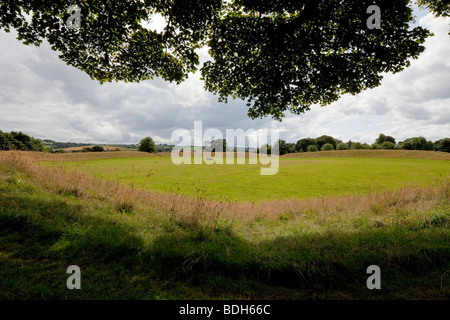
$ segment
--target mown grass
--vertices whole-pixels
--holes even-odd
[[[450,184],[443,180],[432,186],[398,194],[393,198],[379,194],[371,198],[361,196],[359,200],[367,200],[369,204],[358,211],[336,207],[349,204],[342,201],[328,202],[326,206],[305,203],[299,211],[283,210],[271,216],[201,215],[202,219],[193,220],[174,209],[173,211],[142,206],[133,197],[128,204],[116,201],[118,194],[111,188],[108,198],[96,184],[97,193],[89,191],[88,185],[77,183],[77,177],[70,172],[57,181],[60,170],[51,177],[52,169],[46,170],[18,157],[13,159],[0,158],[0,280],[0,298],[13,299],[287,299],[448,299],[450,295]],[[382,269],[382,290],[373,291],[366,289],[366,268],[374,263]],[[82,273],[82,290],[66,289],[66,268],[73,263],[81,267]],[[72,176],[72,189],[67,187]]]
[[[174,165],[169,157],[154,157],[152,158],[133,158],[107,159],[64,163],[66,168],[75,168],[106,180],[117,181],[139,188],[164,193],[176,193],[191,196],[201,195],[210,199],[245,202],[292,198],[302,199],[321,196],[346,195],[357,193],[365,194],[370,192],[397,189],[407,184],[425,185],[450,177],[450,160],[371,158],[281,158],[279,172],[273,176],[261,176],[260,165],[205,165]]]

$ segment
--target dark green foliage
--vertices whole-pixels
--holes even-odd
[[[337,150],[348,150],[349,148],[347,145],[347,144],[341,142],[341,144],[340,142],[337,146]]]
[[[307,152],[307,148],[311,145],[315,145],[317,148],[317,150],[321,150],[324,145],[327,144],[331,144],[332,146],[332,150],[338,149],[337,148],[337,147],[342,141],[327,135],[323,135],[314,139],[309,138],[305,138],[298,140],[295,146],[295,150],[298,152]]]
[[[108,81],[140,81],[157,77],[179,83],[198,68],[199,58],[195,50],[207,44],[212,58],[201,67],[206,89],[219,95],[221,102],[232,96],[247,100],[249,109],[248,114],[251,118],[270,116],[280,120],[287,111],[297,114],[305,113],[314,104],[328,105],[347,93],[355,94],[380,85],[384,73],[401,71],[410,64],[411,58],[417,58],[424,49],[423,44],[430,33],[421,27],[410,28],[413,17],[409,0],[380,0],[376,3],[382,10],[382,29],[367,29],[367,8],[375,3],[371,0],[312,0],[298,1],[276,0],[272,1],[238,0],[227,2],[222,0],[82,1],[75,3],[81,8],[81,28],[72,31],[65,24],[72,14],[66,11],[73,1],[34,1],[1,1],[0,28],[6,30],[15,29],[23,43],[38,45],[45,39],[66,63],[83,71],[101,83]],[[142,22],[150,21],[155,13],[163,15],[167,22],[162,33],[145,27]]]
[[[116,80],[135,81],[150,79],[156,76],[166,80],[180,82],[186,78],[188,73],[194,71],[198,62],[198,56],[194,51],[204,39],[214,18],[221,6],[221,0],[204,0],[200,2],[194,0],[150,1],[83,1],[74,3],[69,1],[26,1],[19,0],[3,2],[0,17],[0,28],[7,30],[14,28],[18,31],[20,40],[27,44],[40,44],[45,38],[54,50],[58,50],[61,59],[70,65],[82,70],[100,82]],[[160,13],[169,21],[162,33],[145,28],[141,22],[150,20],[153,13]],[[81,10],[81,28],[77,30],[67,29],[66,22],[72,13],[67,12],[68,7],[76,3]],[[32,17],[31,22],[27,22],[24,13],[29,13]]]
[[[15,132],[13,131],[9,133],[3,132],[0,129],[0,150],[10,150],[33,151],[44,151],[44,146],[43,142],[39,139],[34,138],[27,135],[21,132]]]
[[[307,148],[307,152],[317,152],[318,150],[317,146],[315,145],[309,145]]]
[[[319,150],[323,149],[321,148],[326,144],[331,144],[333,147],[333,149],[336,149],[337,141],[338,143],[337,139],[327,135],[323,135],[321,136],[316,138],[315,140]]]
[[[94,147],[85,147],[83,148],[82,148],[81,152],[100,152],[105,150],[100,150],[96,148],[95,149],[94,151]],[[75,151],[71,151],[73,152],[77,152],[77,150],[73,150]]]
[[[294,153],[296,152],[295,148],[296,144],[294,143],[287,143],[286,145],[287,153]]]
[[[361,143],[359,142],[352,142],[350,148],[351,149],[363,149],[363,147]]]
[[[4,133],[0,130],[0,150],[10,150],[14,149],[12,146],[12,142],[9,135],[10,134]]]
[[[303,151],[301,152],[306,152],[309,145],[316,145],[317,147],[317,144],[315,139],[308,138],[304,138],[297,141],[295,148],[297,152]]]
[[[383,134],[380,134],[378,138],[376,139],[375,143],[381,145],[386,141],[393,143],[395,145],[396,143],[395,138],[391,137],[392,136],[387,136]]]
[[[395,144],[390,141],[384,141],[382,144],[382,148],[385,149],[391,149],[389,150],[395,149]]]
[[[146,137],[140,141],[138,149],[139,151],[153,153],[157,152],[156,146],[152,138],[150,137]]]
[[[285,140],[280,139],[276,144],[275,142],[274,148],[272,148],[276,150],[278,147],[278,155],[280,155],[280,156],[291,152],[289,152],[289,147]]]
[[[410,150],[432,150],[434,149],[434,145],[431,141],[427,141],[424,137],[413,137],[415,138],[410,138],[403,141],[404,142],[399,142],[398,147],[399,149]]]
[[[327,143],[323,145],[320,150],[323,151],[329,151],[334,150],[334,148],[332,144],[331,143]]]
[[[16,132],[12,131],[10,134],[11,137],[17,150],[32,150],[33,148],[31,141],[31,137],[21,132]]]
[[[51,145],[52,149],[60,149],[76,147],[91,146],[92,144],[83,143],[65,142],[52,142]]]
[[[44,142],[43,144],[42,140],[38,139],[32,137],[31,139],[32,151],[44,151]]]
[[[382,149],[383,149],[383,146],[379,144],[375,143],[371,145],[371,149],[377,150]]]
[[[95,147],[94,145],[91,149],[92,152],[101,152],[105,151],[103,147],[101,146],[96,145]]]
[[[445,138],[443,139],[442,139],[435,141],[434,146],[434,150],[437,151],[446,152],[450,152],[450,138]]]
[[[246,100],[249,108],[248,115],[252,118],[263,117],[269,115],[276,119],[281,119],[287,110],[298,115],[309,110],[311,105],[318,103],[326,105],[338,100],[342,94],[349,93],[355,94],[367,89],[379,86],[382,79],[381,72],[399,72],[410,64],[408,57],[416,57],[424,50],[423,43],[430,33],[419,26],[409,31],[409,23],[413,17],[408,0],[399,1],[383,0],[376,3],[383,11],[382,30],[369,30],[366,25],[367,15],[366,10],[374,2],[365,0],[345,1],[282,1],[249,1],[235,1],[232,12],[228,12],[214,25],[213,36],[208,42],[213,60],[205,63],[202,72],[208,90],[220,94],[221,100],[226,101],[230,95]]]

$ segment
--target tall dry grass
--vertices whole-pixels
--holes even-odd
[[[105,200],[115,205],[118,210],[128,211],[141,210],[148,212],[159,212],[184,224],[193,226],[201,224],[213,223],[219,219],[238,220],[244,222],[249,222],[258,219],[274,219],[283,214],[292,217],[310,215],[325,219],[331,217],[354,218],[366,214],[387,216],[392,212],[398,212],[402,210],[410,210],[425,211],[430,208],[443,204],[448,205],[450,193],[450,181],[437,181],[434,185],[426,187],[406,186],[395,191],[375,192],[366,195],[356,194],[348,196],[334,196],[305,199],[296,199],[274,200],[255,203],[251,202],[241,203],[209,200],[202,197],[189,197],[178,194],[163,194],[145,190],[136,189],[132,186],[110,181],[105,181],[87,174],[58,167],[42,166],[36,162],[50,159],[53,155],[30,152],[0,152],[0,166],[16,170],[29,176],[33,182],[42,187],[56,193],[66,193],[83,198]],[[86,156],[71,155],[71,161],[77,158],[86,160]],[[67,158],[65,154],[57,156],[64,162]]]

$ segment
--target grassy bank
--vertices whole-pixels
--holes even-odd
[[[450,183],[444,180],[429,186],[402,188],[394,192],[379,192],[362,195],[323,197],[315,199],[274,201],[261,205],[209,201],[200,196],[195,198],[179,196],[154,194],[114,182],[106,182],[87,175],[37,165],[32,158],[20,153],[0,154],[0,280],[0,298],[75,299],[183,299],[189,298],[254,299],[450,299]],[[366,288],[367,267],[374,264],[380,266],[382,273],[382,290],[371,291]],[[82,290],[66,289],[66,268],[73,264],[80,266],[82,273]]]

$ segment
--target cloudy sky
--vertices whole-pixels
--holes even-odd
[[[195,121],[203,121],[203,129],[216,128],[225,133],[225,129],[280,129],[280,137],[291,143],[303,137],[316,137],[326,133],[345,141],[349,140],[373,143],[380,132],[391,135],[399,141],[406,138],[420,135],[432,140],[450,136],[450,53],[449,18],[437,18],[423,11],[417,11],[417,23],[431,30],[436,35],[427,41],[426,50],[418,60],[413,60],[410,68],[396,75],[387,74],[381,87],[366,91],[356,96],[345,96],[337,102],[324,108],[313,106],[312,110],[300,116],[288,115],[281,123],[269,119],[250,120],[246,115],[247,109],[243,101],[235,100],[225,104],[217,102],[217,97],[204,91],[199,75],[192,75],[189,80],[178,86],[156,79],[136,84],[114,83],[99,84],[80,71],[59,60],[57,54],[44,44],[40,47],[26,46],[15,39],[14,33],[7,34],[0,29],[0,130],[5,131],[21,131],[41,139],[93,143],[136,143],[145,136],[152,136],[157,143],[169,143],[173,130],[181,128],[192,129]],[[203,51],[201,55],[204,60],[207,54]]]

